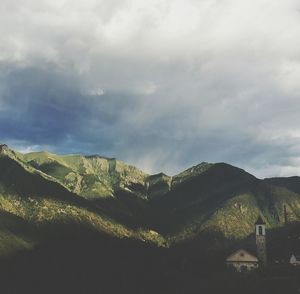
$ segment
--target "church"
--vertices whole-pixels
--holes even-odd
[[[256,251],[256,253],[250,252],[244,249],[239,249],[233,253],[226,259],[226,263],[228,267],[233,267],[236,271],[241,272],[249,271],[257,268],[260,266],[265,266],[267,263],[266,237],[266,225],[260,215],[255,224]]]

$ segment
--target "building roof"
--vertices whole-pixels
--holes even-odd
[[[239,249],[230,255],[226,260],[228,262],[258,262],[258,258],[250,253],[244,249]]]
[[[259,216],[255,224],[256,225],[264,225],[265,223],[262,218],[263,217]]]
[[[300,262],[300,255],[294,254],[292,252],[291,257],[294,256],[298,262],[299,260]]]

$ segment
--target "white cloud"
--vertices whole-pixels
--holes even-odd
[[[112,140],[115,154],[132,160],[132,151],[137,157],[136,162],[143,162],[153,171],[152,163],[157,163],[157,168],[172,173],[197,160],[223,160],[255,170],[259,168],[261,174],[298,172],[292,165],[293,160],[300,152],[292,147],[298,144],[300,129],[300,102],[299,98],[300,58],[300,2],[295,0],[247,0],[243,1],[229,0],[222,1],[210,0],[151,0],[147,1],[131,0],[67,0],[61,1],[39,0],[2,0],[0,15],[0,63],[14,64],[14,68],[50,68],[59,74],[75,77],[79,89],[91,96],[101,96],[97,103],[106,95],[110,95],[104,110],[102,104],[90,106],[116,115],[114,124],[110,122],[109,129],[116,137],[106,135]],[[148,142],[139,144],[126,138],[132,136]],[[154,148],[163,141],[164,152]],[[150,157],[146,154],[151,149],[156,150]],[[95,115],[93,125],[99,123]],[[0,96],[0,107],[4,107],[3,102]],[[166,160],[175,161],[167,165]],[[180,162],[180,157],[185,158],[184,162]],[[246,147],[247,151],[237,151]],[[123,106],[116,105],[114,100]]]
[[[104,91],[102,88],[98,88],[94,89],[91,89],[88,93],[88,95],[95,96],[100,96],[104,95],[105,92]]]

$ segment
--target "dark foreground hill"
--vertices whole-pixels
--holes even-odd
[[[298,287],[298,271],[276,265],[277,259],[286,260],[291,246],[287,241],[292,236],[295,241],[300,235],[300,178],[277,178],[260,180],[243,170],[224,163],[202,163],[173,177],[163,174],[149,175],[118,160],[97,156],[67,155],[61,156],[45,152],[21,154],[1,144],[0,152],[0,288],[7,289],[6,293],[219,293],[222,289],[234,293],[257,293],[263,289],[262,293],[274,293],[283,287],[290,287],[291,291]],[[263,216],[268,228],[268,247],[271,268],[267,272],[238,277],[226,270],[224,261],[229,252],[239,247],[254,243],[253,225],[259,215]],[[284,207],[285,205],[289,224],[285,224]],[[300,244],[293,242],[293,250],[300,248]]]
[[[16,293],[45,294],[52,293],[65,294],[98,293],[113,294],[117,293],[134,294],[158,294],[213,293],[273,293],[296,293],[300,285],[300,271],[290,266],[282,265],[273,265],[263,270],[245,275],[238,275],[224,268],[224,259],[219,259],[222,254],[204,256],[201,252],[203,248],[199,242],[182,244],[178,247],[165,248],[130,239],[121,239],[78,230],[77,236],[67,234],[69,228],[65,227],[66,233],[65,237],[55,238],[41,243],[34,250],[17,254],[12,258],[0,260],[1,287],[1,293]]]

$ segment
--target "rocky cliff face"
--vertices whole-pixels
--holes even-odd
[[[135,186],[140,188],[142,193],[145,188],[145,180],[147,175],[138,169],[115,159],[101,157],[96,155],[94,156],[70,155],[59,156],[57,155],[45,152],[39,152],[22,155],[22,159],[33,167],[55,178],[59,181],[71,191],[80,195],[86,198],[93,199],[104,197],[112,197],[116,191],[120,189],[130,189]],[[145,196],[137,190],[136,193],[140,196]],[[134,188],[132,192],[135,192]]]

